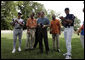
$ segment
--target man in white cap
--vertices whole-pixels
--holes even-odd
[[[21,15],[22,15],[19,11],[18,13],[18,18],[14,18],[12,22],[11,23],[13,27],[14,25],[13,36],[13,49],[12,53],[15,53],[16,49],[16,45],[17,35],[19,38],[19,46],[18,51],[21,51],[21,42],[22,34],[24,23],[23,19],[21,19]]]

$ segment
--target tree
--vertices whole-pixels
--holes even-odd
[[[16,10],[15,6],[16,6],[14,2],[12,1],[1,1],[1,27],[2,31],[4,29],[12,29],[12,26],[9,24],[12,19],[16,14]]]
[[[74,31],[77,31],[80,26],[81,21],[79,21],[81,20],[76,17],[75,18],[74,23]]]
[[[19,10],[22,12],[23,16],[22,17],[24,20],[25,24],[24,29],[26,29],[26,22],[28,18],[32,12],[35,12],[35,14],[38,12],[43,11],[41,10],[46,11],[43,5],[39,3],[30,1],[18,1],[17,3],[18,7],[18,11]],[[36,14],[35,17],[36,19]]]
[[[17,17],[18,10],[20,10],[23,15],[22,17],[26,23],[27,18],[30,16],[31,12],[35,12],[35,14],[40,11],[42,11],[42,10],[46,12],[45,8],[44,8],[43,4],[37,3],[38,2],[28,1],[1,1],[1,29],[3,30],[8,29],[12,29],[14,28],[10,25],[10,21],[11,22],[13,18]],[[36,19],[36,16],[35,17]]]
[[[57,18],[61,15],[60,14],[58,11],[57,13],[53,10],[48,10],[47,13],[47,18],[48,16],[49,20],[52,20],[52,15],[55,14]]]

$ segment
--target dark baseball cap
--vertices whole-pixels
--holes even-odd
[[[18,15],[22,15],[22,13],[20,12],[18,12]]]
[[[65,12],[67,10],[69,10],[69,8],[65,8]]]

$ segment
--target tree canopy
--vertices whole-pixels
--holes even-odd
[[[4,30],[9,30],[14,28],[10,25],[10,21],[11,22],[13,18],[17,17],[18,10],[20,10],[23,16],[21,17],[24,19],[25,23],[32,12],[35,12],[36,15],[37,12],[44,11],[49,20],[52,20],[52,14],[55,14],[57,18],[60,14],[58,11],[57,13],[53,10],[46,10],[43,4],[37,2],[29,1],[1,1],[1,29]],[[77,30],[77,27],[78,29],[80,25],[80,21],[76,16],[75,24],[74,28],[75,26],[75,30]],[[35,14],[35,18],[38,18],[36,16]]]

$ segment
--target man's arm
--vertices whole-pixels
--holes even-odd
[[[16,22],[22,26],[24,26],[24,22],[18,22],[18,21]]]
[[[81,31],[83,27],[83,25],[77,30],[77,34],[79,34]]]
[[[61,24],[59,20],[59,34],[61,34]]]
[[[69,19],[66,19],[65,22],[69,23],[73,23],[73,21]]]
[[[15,22],[13,18],[12,22],[9,23],[13,26],[14,26],[16,22],[16,20]]]

